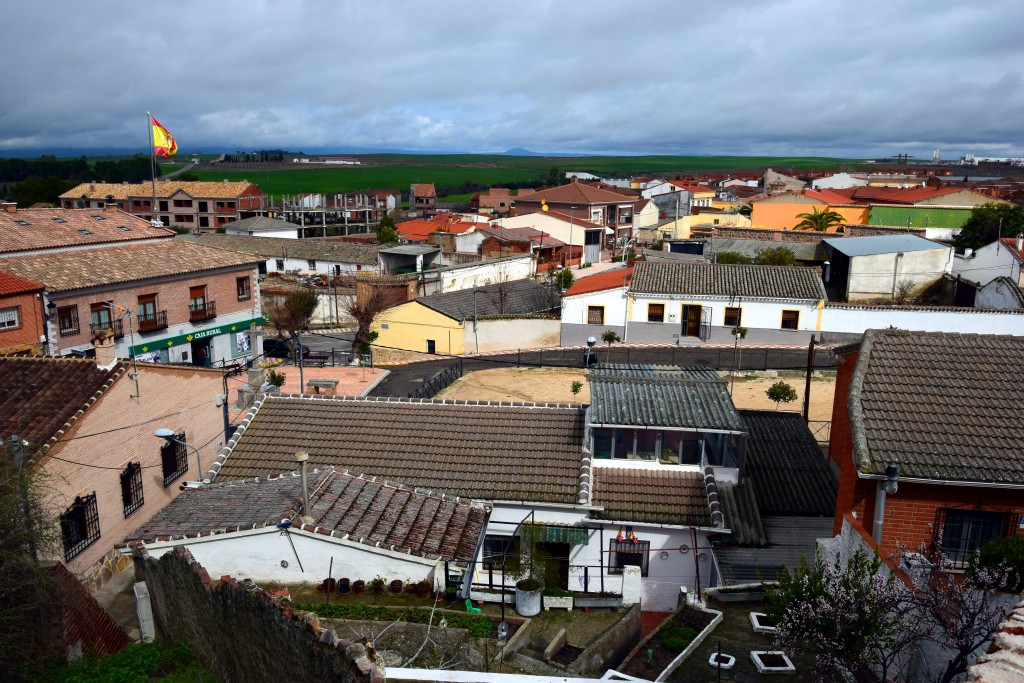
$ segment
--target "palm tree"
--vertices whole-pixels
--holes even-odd
[[[813,230],[821,232],[827,232],[829,228],[843,224],[846,221],[842,215],[830,209],[819,211],[817,207],[814,207],[811,213],[801,213],[796,216],[803,220],[794,227],[798,230]]]

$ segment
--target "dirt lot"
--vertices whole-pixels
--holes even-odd
[[[439,394],[436,398],[465,400],[524,401],[563,403],[590,403],[589,387],[586,381],[587,371],[580,369],[554,368],[504,368],[468,373]],[[798,397],[795,402],[780,405],[779,410],[802,411],[805,380],[801,373],[780,373],[780,378],[736,378],[733,394],[734,403],[740,408],[763,409],[775,409],[775,404],[766,397],[765,391],[778,380],[786,381],[796,390]],[[824,378],[811,380],[810,420],[831,420],[835,381],[834,375],[826,374]],[[574,396],[571,390],[572,382],[579,380],[584,384],[578,395]]]

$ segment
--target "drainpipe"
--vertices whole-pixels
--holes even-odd
[[[301,451],[297,451],[295,455],[296,461],[300,463],[301,485],[303,500],[303,509],[302,522],[306,524],[313,524],[313,519],[310,513],[308,475],[308,452]]]
[[[876,497],[872,533],[873,538],[877,544],[881,545],[882,534],[884,525],[885,507],[887,495],[894,495],[898,489],[899,467],[895,465],[889,465],[886,469],[886,480],[878,482],[876,490]]]

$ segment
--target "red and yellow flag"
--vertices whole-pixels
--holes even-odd
[[[175,155],[177,151],[177,144],[173,137],[151,114],[150,116],[153,134],[153,142],[155,151],[155,155],[169,158]]]

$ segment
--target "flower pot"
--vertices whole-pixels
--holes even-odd
[[[365,593],[366,585],[364,580],[358,580],[352,583],[352,589],[355,594],[360,594]]]
[[[530,579],[520,580],[516,585],[516,597],[515,608],[517,613],[522,616],[528,617],[535,616],[540,613],[542,604],[542,593],[543,587],[538,581]]]
[[[414,585],[414,593],[418,596],[416,597],[425,598],[429,596],[431,592],[431,584],[423,582],[425,583],[418,583]]]
[[[351,588],[350,579],[346,578],[342,578],[337,582],[336,587],[338,593],[342,594],[346,594],[350,592]]]
[[[390,590],[393,594],[401,594],[403,587],[403,582],[400,580],[392,580],[389,586]]]

